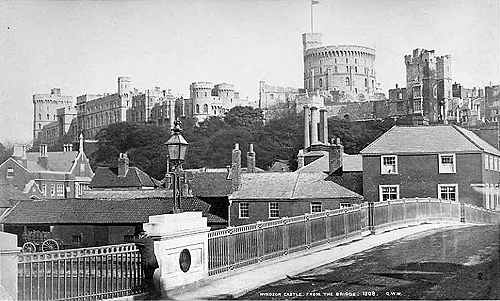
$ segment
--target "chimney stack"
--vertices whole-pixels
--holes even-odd
[[[310,113],[308,105],[303,107],[304,111],[304,150],[307,150],[310,146]]]
[[[326,145],[328,144],[328,129],[327,110],[323,108],[319,110],[320,116],[320,124],[319,128],[320,134],[319,141]]]
[[[304,167],[305,162],[304,161],[304,152],[301,148],[301,150],[299,150],[297,157],[298,165],[297,169],[299,169],[303,167]]]
[[[237,143],[236,143],[232,152],[232,166],[231,164],[232,172],[232,190],[233,192],[239,190],[240,185],[241,161],[241,152],[239,148],[239,144]]]
[[[256,155],[253,148],[253,145],[252,142],[249,146],[249,150],[247,153],[247,172],[252,173],[254,173],[256,169]]]
[[[12,156],[24,167],[27,168],[26,145],[18,145],[16,146],[14,146],[14,151]]]
[[[79,152],[82,153],[84,152],[84,140],[83,133],[84,132],[80,133],[79,140]]]
[[[40,144],[40,152],[38,160],[38,162],[42,167],[46,169],[48,166],[47,146],[46,144],[45,144]]]
[[[311,107],[311,145],[314,145],[319,143],[318,136],[318,129],[319,119],[318,108],[316,107]]]
[[[330,173],[334,173],[338,175],[341,175],[343,170],[343,160],[344,148],[342,144],[341,143],[340,138],[335,138],[337,139],[332,138],[332,142],[329,149],[329,171]]]
[[[120,177],[124,177],[127,175],[129,168],[129,161],[128,157],[126,153],[120,153],[118,161],[118,176]]]

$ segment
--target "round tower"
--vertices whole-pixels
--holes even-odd
[[[214,86],[212,82],[195,82],[190,85],[190,97],[192,101],[192,107],[194,117],[200,116],[202,120],[204,117],[208,116],[210,107],[212,100],[212,90]],[[199,115],[205,115],[202,117]]]

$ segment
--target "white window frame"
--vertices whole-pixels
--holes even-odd
[[[493,161],[493,157],[494,156],[490,155],[488,157],[488,162],[489,170],[494,170]]]
[[[280,218],[279,209],[279,203],[277,202],[269,202],[268,207],[268,213],[269,219],[275,219]],[[277,208],[272,208],[271,209],[272,205],[276,205]],[[275,215],[270,213],[276,213],[277,211],[277,216],[273,216]]]
[[[485,154],[484,161],[484,166],[485,170],[489,170],[489,155]]]
[[[438,157],[439,173],[444,174],[455,174],[456,172],[456,154],[452,153],[447,153],[445,154],[439,154]],[[442,162],[442,158],[445,157],[450,157],[450,155],[453,159],[453,164],[452,171],[445,170],[445,167]]]
[[[339,202],[339,207],[340,209],[353,207],[353,204],[351,203],[341,202],[340,204]]]
[[[64,184],[58,184],[60,183],[56,184],[56,192],[57,196],[64,196]]]
[[[314,202],[310,202],[310,213],[318,213],[323,211],[323,206],[322,202],[318,201],[312,201]],[[320,209],[319,211],[313,211],[313,207],[319,205]]]
[[[249,214],[249,203],[247,202],[241,202],[238,204],[238,208],[239,218],[242,219],[248,219],[250,215]],[[247,214],[247,216],[243,216],[242,213],[245,209]],[[244,208],[242,208],[244,204],[246,205],[246,209]]]
[[[379,185],[379,201],[383,201],[383,194],[382,192],[383,188],[396,188],[396,199],[399,199],[400,197],[400,189],[399,185]]]
[[[444,187],[454,187],[455,189],[455,201],[458,201],[459,194],[458,193],[458,184],[438,184],[438,189],[437,198],[441,200],[448,200],[446,199],[442,199],[441,196],[441,188]]]
[[[381,174],[398,174],[398,156],[396,155],[382,155],[380,158],[380,162]],[[386,172],[386,170],[384,168],[384,159],[387,158],[394,158],[395,162],[395,171],[393,172]]]
[[[56,191],[55,184],[51,184],[50,189],[51,187],[51,191],[50,192],[51,196],[55,196],[56,195]]]
[[[14,169],[13,167],[8,167],[7,169],[6,178],[13,178],[15,176]]]
[[[47,194],[47,185],[45,184],[41,184],[41,191],[42,195],[46,196]]]

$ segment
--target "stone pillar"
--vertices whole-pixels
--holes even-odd
[[[317,144],[319,143],[318,136],[318,130],[319,116],[317,107],[311,107],[311,145]]]
[[[304,150],[307,150],[310,146],[310,113],[309,108],[308,106],[304,106]]]
[[[320,121],[321,125],[320,126],[322,129],[322,136],[323,136],[321,140],[324,144],[328,144],[328,121],[327,110],[325,109],[321,109],[320,112]]]
[[[318,138],[320,143],[325,143],[324,129],[325,119],[325,115],[322,108],[321,110],[320,108],[319,113],[319,131]]]
[[[0,232],[0,300],[17,300],[18,296],[18,256],[20,249],[17,245],[17,236],[13,234],[2,232]]]
[[[143,224],[143,229],[150,234],[154,241],[154,251],[160,268],[155,271],[155,282],[159,287],[163,297],[167,297],[167,293],[176,288],[191,284],[208,277],[208,233],[210,229],[207,225],[207,218],[202,216],[202,212],[182,212],[184,213],[157,215],[149,217],[149,223]]]

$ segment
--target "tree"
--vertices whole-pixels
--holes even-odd
[[[263,117],[263,113],[261,109],[255,109],[251,107],[247,106],[238,106],[233,108],[227,112],[224,118],[224,122],[229,126],[234,127],[242,127],[246,128],[251,129],[262,127],[264,118]]]
[[[5,161],[11,156],[12,156],[13,152],[13,148],[12,146],[8,147],[4,146],[1,142],[0,144],[0,164],[1,164]]]

